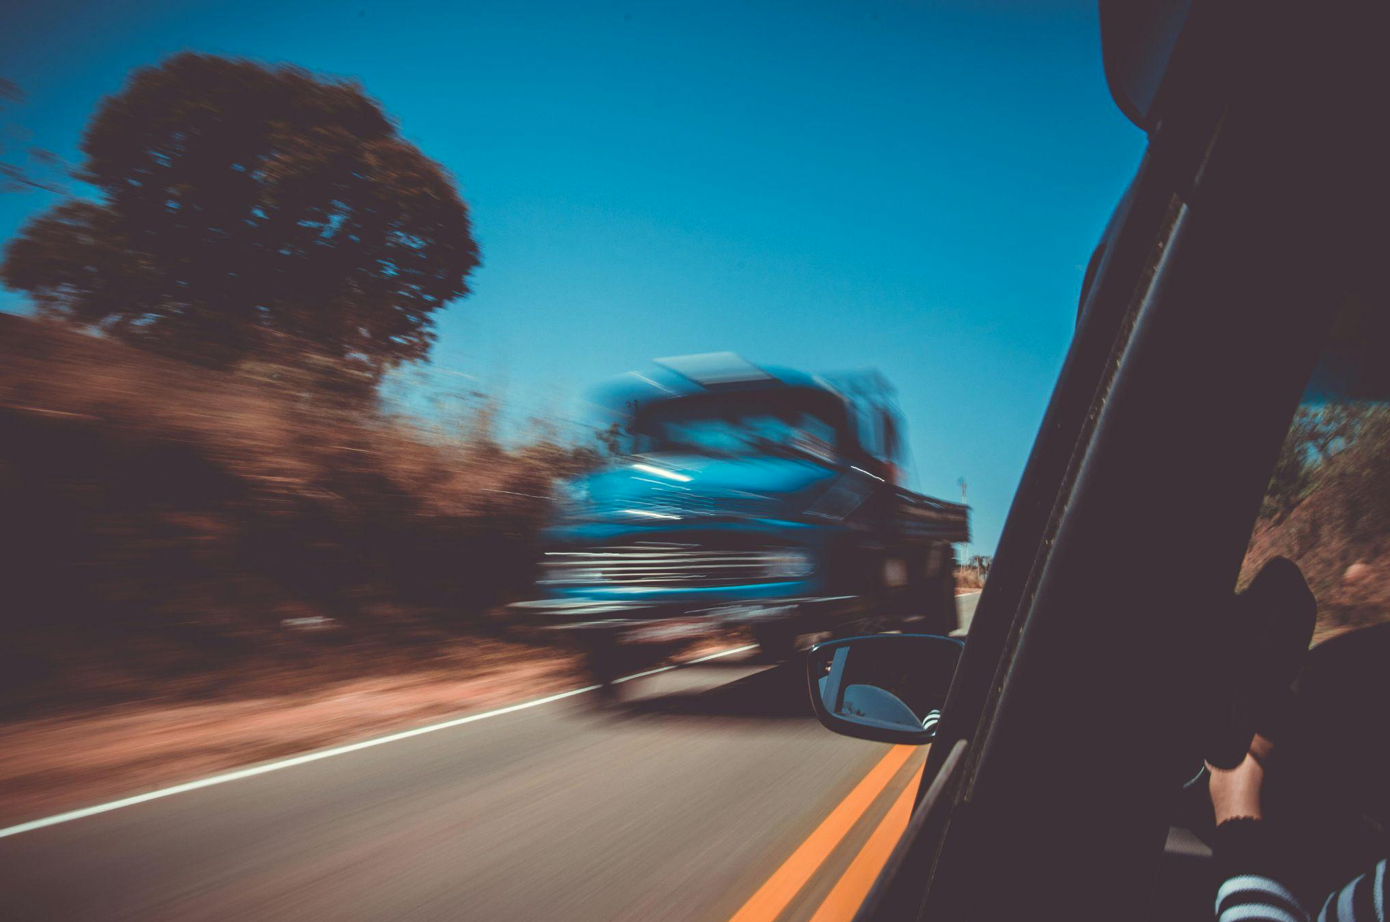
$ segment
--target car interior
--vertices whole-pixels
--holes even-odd
[[[1319,777],[1313,790],[1339,787],[1338,798],[1309,808],[1327,822],[1314,831],[1361,855],[1385,849],[1384,754],[1364,738],[1386,705],[1384,629],[1356,631],[1306,657],[1312,610],[1298,571],[1274,566],[1266,579],[1289,605],[1259,606],[1261,622],[1237,593],[1243,559],[1283,441],[1299,406],[1334,401],[1385,402],[1390,325],[1380,259],[1386,144],[1373,116],[1385,81],[1369,7],[1350,3],[1298,9],[1278,5],[1109,2],[1100,3],[1107,75],[1121,110],[1150,134],[1149,150],[1088,266],[1074,339],[1015,498],[991,572],[937,727],[912,824],[857,918],[994,919],[1026,917],[1042,906],[1071,918],[1210,918],[1214,888],[1202,767],[1248,745],[1253,730],[1240,690],[1257,663],[1282,662],[1284,687],[1301,666],[1305,724],[1322,728],[1308,752],[1346,752],[1359,768],[1348,784]]]

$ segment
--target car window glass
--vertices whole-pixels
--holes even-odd
[[[1319,605],[1314,643],[1356,628],[1390,620],[1390,406],[1378,403],[1326,400],[1300,405],[1272,473],[1242,569],[1242,583],[1248,582],[1264,563],[1278,555],[1297,562]]]

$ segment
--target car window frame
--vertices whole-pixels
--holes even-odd
[[[1010,700],[1016,712],[1034,689],[1019,677],[1041,663],[1067,667],[1048,642],[1067,634],[1065,555],[1075,538],[1085,507],[1124,452],[1142,470],[1135,427],[1122,424],[1126,411],[1153,381],[1165,379],[1192,394],[1216,380],[1212,350],[1202,345],[1199,332],[1206,321],[1230,333],[1265,321],[1265,357],[1249,353],[1255,347],[1232,336],[1233,352],[1255,376],[1226,397],[1244,399],[1254,415],[1215,440],[1231,499],[1218,502],[1219,524],[1209,531],[1173,535],[1164,563],[1203,554],[1203,598],[1215,600],[1232,588],[1276,451],[1295,409],[1334,310],[1316,298],[1317,274],[1334,271],[1339,256],[1324,229],[1337,213],[1337,196],[1318,203],[1308,183],[1292,214],[1271,205],[1288,192],[1288,177],[1322,162],[1327,146],[1322,132],[1344,127],[1346,111],[1321,112],[1324,101],[1295,85],[1283,96],[1262,84],[1261,94],[1230,109],[1222,99],[1208,99],[1155,138],[1105,238],[1075,337],[1020,485],[924,777],[925,787],[956,740],[970,741],[949,817],[936,841],[912,843],[918,853],[903,864],[917,880],[897,885],[906,892],[930,887],[924,918],[968,916],[968,878],[979,874],[990,844],[1011,826],[1000,824],[1008,798],[993,797],[1009,774]],[[1071,881],[1080,892],[1108,868],[1115,871],[1103,889],[1090,894],[1108,915],[1143,907],[1163,845],[1164,809],[1149,806],[1145,825],[1108,853],[1087,854],[1105,867],[1078,868],[1066,848],[1042,849],[1037,862]],[[1275,268],[1292,272],[1297,292],[1266,283],[1258,293],[1288,308],[1278,317],[1260,316],[1251,303],[1211,304],[1214,289],[1193,284],[1228,244],[1249,258],[1258,248],[1239,234],[1252,234],[1271,247],[1263,254]],[[1175,757],[1121,789],[1157,802],[1183,760]],[[989,890],[996,910],[1013,898],[1035,900],[1042,895],[1019,879]],[[1177,742],[1190,759],[1201,730],[1168,724]],[[1243,201],[1267,207],[1265,224],[1234,221]],[[1303,121],[1320,129],[1289,136],[1287,103],[1293,100]],[[1209,669],[1200,644],[1191,644],[1180,665],[1190,670]],[[1082,773],[1100,748],[1080,745],[1069,751]],[[1193,624],[1191,613],[1170,625],[1154,616],[1155,637]],[[990,866],[990,876],[1028,871],[1022,861]],[[913,898],[899,894],[888,917],[903,917]],[[1193,715],[1195,698],[1188,689],[1178,711]],[[1193,339],[1186,347],[1174,332],[1181,328]],[[1229,284],[1236,270],[1229,266],[1218,274]],[[1171,365],[1165,373],[1155,355]]]

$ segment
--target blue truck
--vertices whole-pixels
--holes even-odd
[[[564,632],[585,650],[591,670],[604,682],[699,641],[738,629],[749,632],[769,660],[789,657],[806,635],[906,630],[947,634],[956,628],[954,544],[969,541],[968,507],[919,495],[902,487],[904,433],[891,386],[876,372],[823,376],[752,364],[729,352],[658,360],[651,371],[631,374],[605,392],[600,402],[616,415],[622,450],[600,469],[558,484],[553,521],[543,534],[537,599],[512,606],[531,623]]]

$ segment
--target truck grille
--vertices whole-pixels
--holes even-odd
[[[650,544],[591,548],[581,551],[556,551],[545,554],[541,582],[545,584],[601,584],[647,588],[686,588],[743,584],[805,576],[809,569],[804,552],[775,548],[728,550],[713,550],[683,545]]]
[[[653,489],[648,495],[637,497],[630,496],[595,504],[588,510],[590,514],[600,517],[642,517],[649,516],[666,519],[686,519],[716,516],[735,517],[770,517],[779,513],[780,507],[775,499],[750,493],[730,492],[717,496],[674,489]]]
[[[675,519],[714,515],[715,509],[712,498],[703,494],[653,490],[649,496],[622,498],[595,505],[594,511],[601,516],[612,516],[631,515],[636,516],[649,515]]]

